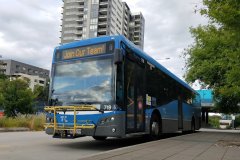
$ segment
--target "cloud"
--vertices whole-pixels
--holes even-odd
[[[4,5],[0,5],[0,43],[0,50],[0,54],[6,59],[13,59],[17,60],[34,65],[45,68],[50,69],[51,63],[52,53],[54,48],[59,42],[60,31],[61,3],[63,3],[58,1],[38,0],[2,0]]]
[[[62,1],[42,0],[1,0],[0,11],[0,54],[4,58],[13,59],[45,68],[50,69],[51,66],[52,54],[54,47],[57,46],[60,41],[60,25]],[[198,25],[199,24],[205,24],[207,20],[199,15],[194,13],[194,9],[195,5],[201,5],[200,0],[168,0],[148,0],[147,3],[143,0],[133,0],[129,1],[125,0],[128,4],[133,12],[141,11],[145,18],[145,44],[144,51],[156,59],[176,75],[182,78],[185,71],[181,69],[184,67],[184,60],[180,56],[185,48],[193,42],[193,40],[189,32],[189,27]],[[165,62],[164,58],[171,58]]]
[[[141,0],[127,1],[127,2],[133,11],[141,11],[145,18],[145,44],[144,48],[145,52],[149,54],[164,66],[179,77],[179,78],[183,79],[184,71],[184,59],[180,57],[184,49],[188,47],[193,41],[189,32],[189,27],[194,26],[201,24],[206,24],[207,20],[194,12],[195,5],[201,5],[201,1],[191,0],[181,0],[183,1],[175,0],[166,1],[162,0],[148,0],[148,2]],[[169,57],[171,59],[164,60]]]
[[[62,76],[62,75],[66,76],[77,77],[87,78],[95,76],[103,76],[107,75],[107,76],[111,75],[112,71],[112,66],[111,68],[112,62],[110,59],[97,59],[99,60],[91,61],[77,61],[76,63],[68,64],[60,64],[56,67],[56,71],[55,75],[58,76]]]

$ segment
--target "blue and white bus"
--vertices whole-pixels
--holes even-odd
[[[44,109],[47,113],[46,120],[46,133],[54,136],[63,138],[72,137],[92,136],[95,140],[103,140],[109,137],[125,137],[130,135],[143,134],[148,134],[154,137],[158,137],[163,133],[167,133],[179,131],[193,131],[200,128],[201,116],[200,99],[198,93],[194,91],[191,87],[177,77],[148,55],[142,51],[131,42],[122,36],[108,36],[78,41],[56,47],[53,57],[50,91],[50,105]]]

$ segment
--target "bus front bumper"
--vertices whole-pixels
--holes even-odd
[[[125,135],[125,114],[116,114],[118,115],[113,115],[99,119],[98,123],[96,124],[73,125],[65,125],[59,124],[49,123],[45,125],[45,132],[50,135],[53,135],[53,137],[58,138],[73,138],[87,136],[94,136],[113,137],[124,137]]]

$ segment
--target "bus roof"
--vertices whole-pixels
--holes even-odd
[[[188,84],[176,76],[163,66],[146,53],[138,48],[138,47],[122,35],[117,35],[119,36],[106,36],[98,37],[90,39],[83,40],[69,43],[56,47],[56,49],[63,49],[72,48],[80,46],[83,46],[96,43],[100,43],[113,40],[120,42],[122,41],[132,50],[138,55],[143,58],[156,67],[175,80],[187,89],[188,89],[195,93],[196,94],[198,94],[195,90],[191,88]]]

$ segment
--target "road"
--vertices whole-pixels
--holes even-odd
[[[129,152],[132,150],[137,150],[142,147],[148,146],[156,143],[160,148],[167,144],[171,144],[173,140],[177,142],[181,141],[188,146],[188,143],[196,143],[196,147],[202,145],[205,150],[204,145],[216,146],[213,144],[220,139],[231,139],[235,138],[240,144],[239,131],[232,131],[231,130],[232,134],[224,133],[217,130],[201,129],[201,131],[197,133],[188,135],[174,134],[168,134],[167,136],[163,136],[160,141],[152,142],[145,138],[139,137],[132,138],[118,139],[112,138],[105,141],[97,141],[90,137],[84,137],[76,139],[55,139],[47,135],[43,132],[10,132],[0,133],[0,160],[17,160],[21,159],[28,160],[43,160],[41,159],[50,160],[78,160],[85,157],[92,157],[90,159],[98,156],[90,156],[102,153],[105,156],[109,156],[109,152],[101,153],[103,152],[113,150],[113,149],[118,149],[110,152],[113,154],[119,154],[124,156],[123,152],[130,154],[136,152]],[[149,151],[156,150],[156,145],[151,149],[149,148],[145,150],[143,148],[137,155],[144,157],[144,155],[147,156]],[[175,150],[163,147],[170,154],[175,154],[170,152]],[[199,147],[190,154],[200,152]],[[175,146],[179,149],[178,145],[174,143],[173,147]],[[128,147],[137,144],[141,144],[133,147]],[[156,152],[160,154],[162,152]],[[170,139],[165,139],[170,137]],[[161,151],[162,149],[158,150]]]
[[[0,133],[0,160],[18,160],[22,159],[27,160],[44,160],[42,159],[49,160],[76,160],[81,158],[87,156],[105,151],[106,151],[123,147],[143,143],[148,141],[148,140],[141,138],[112,139],[108,139],[105,141],[97,141],[90,137],[84,137],[76,139],[55,139],[47,135],[43,132],[9,132],[7,133]]]

